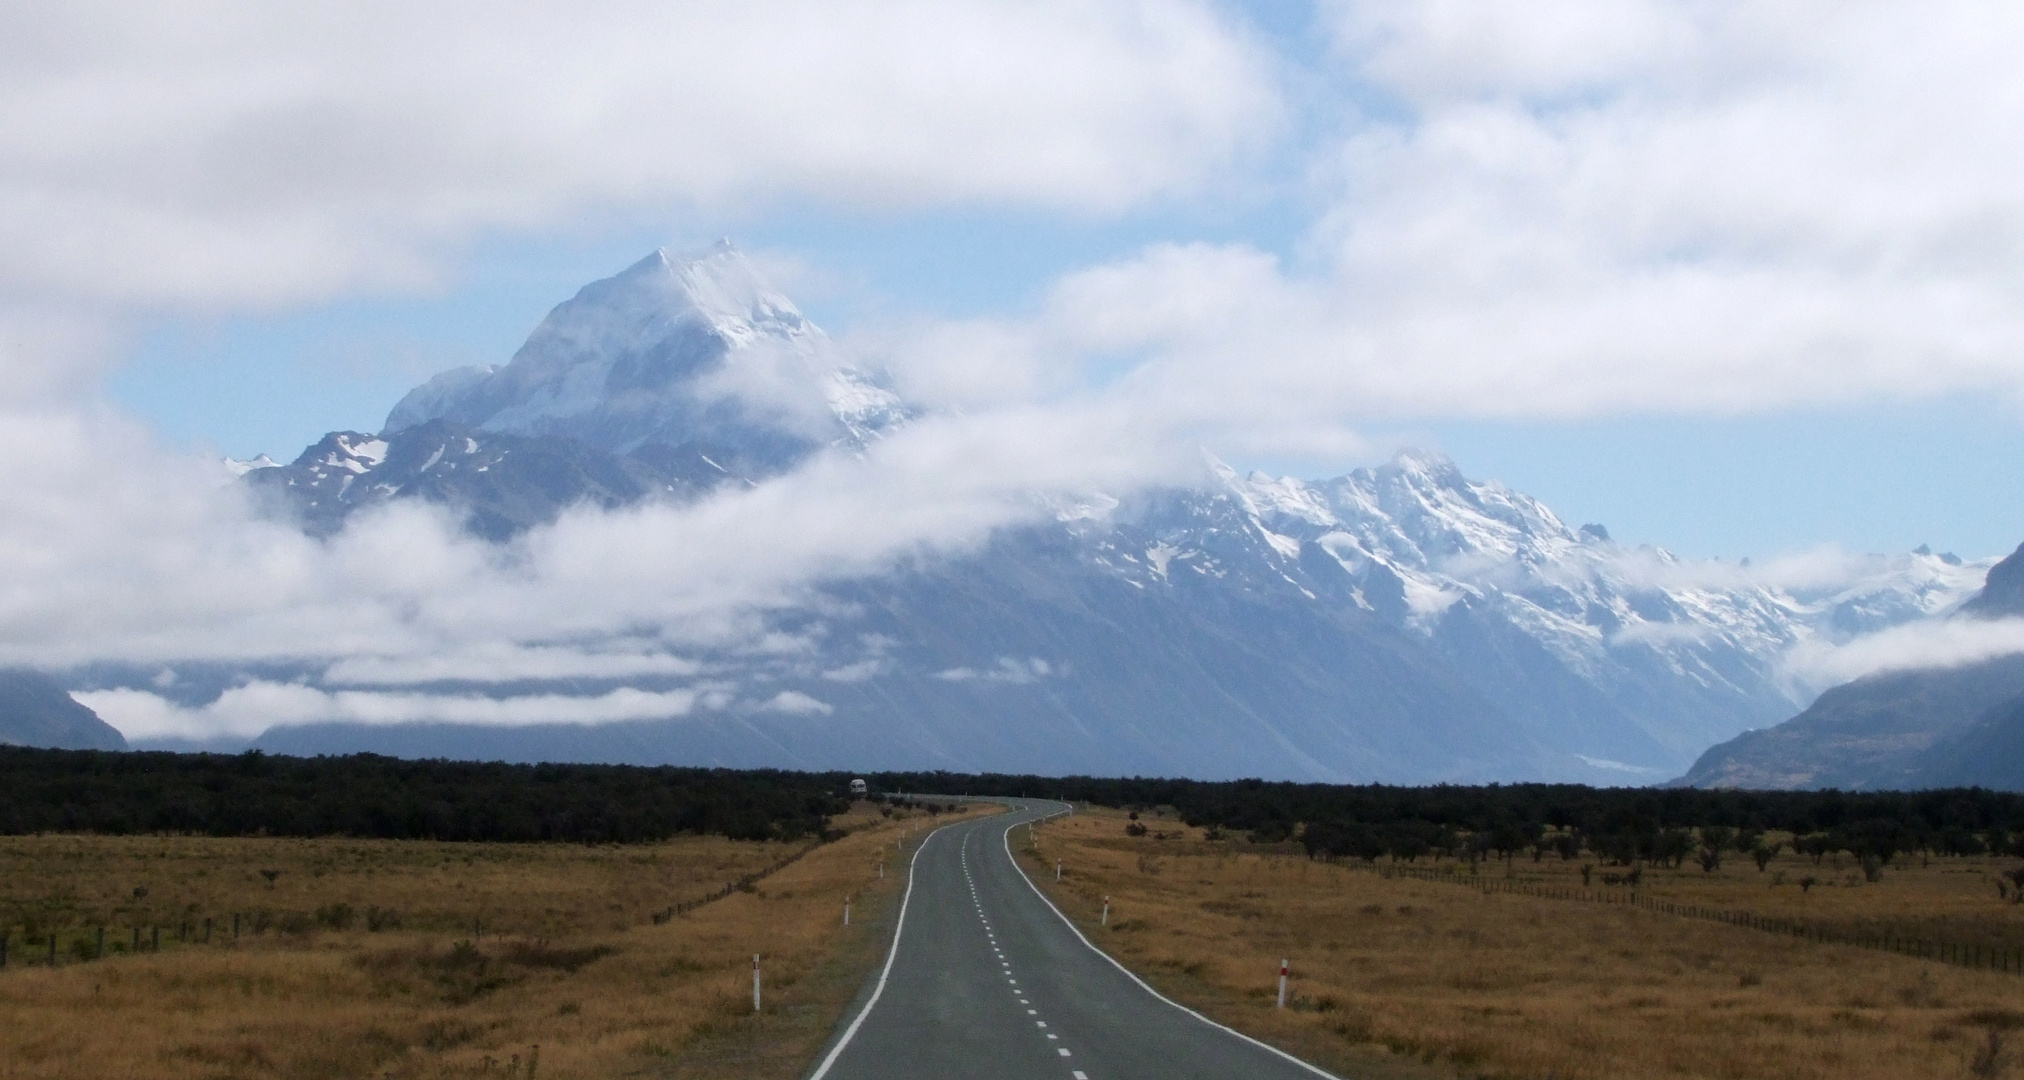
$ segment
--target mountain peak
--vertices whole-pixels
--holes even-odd
[[[788,333],[806,333],[813,330],[792,302],[772,287],[750,260],[727,237],[700,249],[683,251],[668,247],[659,248],[612,277],[585,286],[572,300],[556,308],[549,321],[567,309],[586,308],[600,316],[621,315],[676,318],[688,313],[700,315],[718,330],[735,335],[750,334],[759,325],[773,325]]]
[[[734,449],[763,472],[784,468],[824,443],[860,446],[910,415],[902,403],[868,374],[836,365],[826,335],[774,288],[734,244],[726,238],[699,250],[658,249],[611,277],[590,283],[550,312],[508,364],[498,368],[465,368],[440,374],[402,399],[387,419],[387,435],[432,419],[448,419],[479,430],[526,436],[563,435],[621,454],[653,442],[676,446],[699,442]]]
[[[1378,471],[1401,477],[1412,487],[1443,489],[1455,492],[1463,492],[1469,489],[1470,483],[1453,460],[1443,452],[1411,447],[1404,447],[1396,451],[1391,460]]]
[[[1438,481],[1461,480],[1460,470],[1452,458],[1440,451],[1414,447],[1401,447],[1393,455],[1388,464],[1391,468],[1428,477]]]

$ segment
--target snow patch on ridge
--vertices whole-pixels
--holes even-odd
[[[279,462],[274,461],[269,455],[262,453],[251,459],[243,460],[226,457],[222,459],[222,466],[226,473],[233,478],[239,478],[250,472],[261,469],[281,467]]]

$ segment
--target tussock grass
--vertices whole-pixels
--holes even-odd
[[[830,1031],[877,952],[880,924],[901,881],[894,846],[925,814],[887,819],[863,808],[835,824],[852,831],[722,899],[655,922],[673,904],[703,898],[804,850],[802,845],[695,838],[632,846],[466,844],[390,841],[63,836],[0,837],[0,927],[10,935],[10,967],[0,974],[0,1080],[140,1076],[165,1078],[537,1076],[796,1077]],[[160,952],[130,953],[132,927],[164,927]],[[765,1012],[751,1010],[751,956],[764,954]],[[78,961],[73,945],[95,950],[98,925],[121,951],[102,960]],[[24,943],[56,934],[63,963],[42,967],[47,946]],[[857,896],[852,930],[840,927],[844,896]],[[213,920],[210,944],[200,942],[205,917]]]
[[[1540,1078],[1707,1077],[1824,1080],[2024,1075],[2024,977],[1957,968],[1866,949],[1813,943],[1739,927],[1603,904],[1535,898],[1379,875],[1348,864],[1313,863],[1296,853],[1258,850],[1162,822],[1169,840],[1126,836],[1124,816],[1097,811],[1043,825],[1028,868],[1100,945],[1164,991],[1230,1024],[1353,1076],[1421,1074]],[[2008,943],[2024,940],[2024,908],[1999,900],[1994,878],[2016,860],[1902,857],[1872,884],[1857,869],[1784,854],[1762,871],[1739,856],[1716,871],[1645,869],[1638,891],[1697,905],[1808,920],[1838,927],[1922,932],[1951,940]],[[1580,888],[1580,866],[1549,855],[1537,864],[1522,856],[1507,868],[1512,879],[1555,888]],[[1291,1008],[1273,1007],[1280,958],[1293,960]],[[1111,897],[1111,928],[1094,929],[1104,895]],[[1504,880],[1507,865],[1492,861],[1478,872]],[[1062,884],[1051,881],[1056,857],[1066,866]]]

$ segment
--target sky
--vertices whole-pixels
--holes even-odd
[[[0,658],[45,664],[316,655],[519,656],[572,587],[612,598],[582,634],[638,624],[633,592],[727,635],[816,575],[871,567],[919,544],[975,544],[1035,488],[1117,488],[1172,478],[1175,455],[1203,448],[1243,467],[1318,478],[1426,445],[1618,537],[1699,557],[1935,549],[1996,556],[2024,539],[2011,462],[2023,459],[2024,166],[2024,16],[2005,4],[1650,0],[1519,5],[1446,0],[1249,5],[1213,0],[829,0],[819,3],[385,4],[10,4],[0,20],[0,519],[19,579],[0,594]],[[418,510],[320,548],[279,533],[212,489],[213,456],[292,455],[330,429],[376,429],[398,396],[439,369],[505,360],[551,305],[661,245],[689,247],[730,236],[854,358],[890,370],[909,396],[966,423],[928,424],[871,473],[838,464],[702,518],[564,523],[508,571]],[[725,546],[724,582],[642,585],[667,532],[705,528],[695,542]],[[563,539],[645,561],[591,582]],[[847,537],[828,517],[867,504],[893,509],[882,528]],[[506,627],[482,641],[445,630],[476,611]],[[355,628],[356,645],[329,645],[332,619]],[[949,476],[955,450],[982,471]]]

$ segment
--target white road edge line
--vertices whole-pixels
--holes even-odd
[[[1084,945],[1115,967],[1154,998],[1206,1024],[1254,1045],[1326,1080],[1342,1079],[1284,1051],[1218,1022],[1163,995],[1089,940],[1075,924],[1037,887],[1019,864],[1009,849],[1009,833],[1021,823],[1008,824],[1002,838],[1008,860],[1033,891],[1057,916]],[[1044,821],[1070,812],[1065,810],[1045,815],[1037,820]]]
[[[905,920],[915,879],[916,864],[927,845],[936,835],[954,825],[946,825],[932,831],[921,843],[909,863],[909,875],[891,946],[873,993],[833,1048],[807,1080],[821,1080],[851,1041],[881,996],[897,954],[903,933]]]

